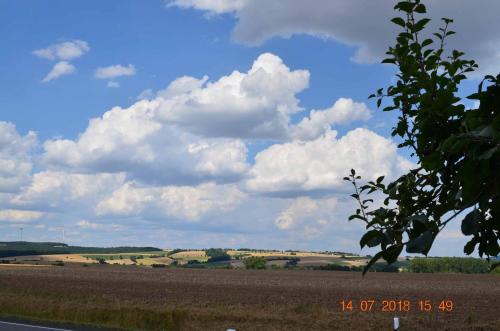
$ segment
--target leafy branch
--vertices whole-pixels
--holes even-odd
[[[466,211],[461,227],[463,234],[472,237],[463,249],[466,254],[471,254],[477,248],[480,256],[498,256],[500,233],[500,76],[488,76],[479,84],[478,91],[467,98],[480,102],[478,109],[466,109],[457,93],[461,82],[478,67],[474,60],[463,60],[464,53],[456,50],[449,51],[445,48],[447,39],[456,33],[448,28],[454,20],[443,18],[443,26],[429,38],[421,40],[420,36],[431,19],[419,17],[427,12],[420,0],[399,1],[393,9],[404,14],[391,20],[403,29],[396,39],[396,44],[390,47],[382,63],[397,66],[396,83],[378,91],[369,98],[376,98],[378,107],[387,102],[382,111],[399,113],[398,119],[390,134],[401,141],[397,148],[409,148],[418,166],[385,186],[383,176],[364,185],[359,184],[361,177],[352,169],[350,175],[343,179],[352,183],[355,193],[351,195],[360,206],[348,220],[359,219],[365,222],[367,231],[360,240],[361,247],[380,247],[380,252],[375,255],[365,268],[365,272],[377,261],[382,258],[389,263],[395,262],[405,247],[408,253],[419,253],[427,255],[437,235],[452,221]],[[374,199],[365,197],[375,193],[383,197],[383,206],[373,207]]]

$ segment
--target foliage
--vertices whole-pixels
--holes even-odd
[[[205,251],[206,255],[209,257],[208,262],[214,262],[227,261],[231,260],[230,254],[229,256],[226,251],[220,248],[211,248]]]
[[[364,269],[362,266],[335,264],[337,263],[333,263],[326,265],[309,267],[312,269],[315,270],[340,271],[351,271],[360,272]],[[395,273],[400,272],[398,266],[394,264],[389,265],[385,263],[375,263],[369,271],[378,272],[393,272]]]
[[[409,270],[410,272],[421,273],[465,273],[469,274],[484,273],[488,273],[490,268],[490,264],[484,260],[472,258],[442,257],[440,258],[415,258],[410,261]]]
[[[159,263],[155,263],[150,266],[153,268],[164,268],[167,266],[164,264]]]
[[[377,107],[385,100],[391,101],[382,111],[398,112],[398,120],[391,134],[401,140],[398,148],[408,148],[416,161],[416,167],[389,184],[385,185],[383,176],[362,186],[357,185],[360,178],[353,169],[345,179],[353,184],[355,192],[352,196],[361,205],[349,219],[359,219],[365,222],[368,230],[360,240],[361,247],[380,247],[381,251],[372,258],[365,271],[381,258],[390,263],[395,262],[405,246],[407,252],[427,255],[438,233],[461,213],[467,212],[461,227],[464,235],[472,237],[463,249],[466,254],[471,254],[477,246],[479,255],[489,257],[499,255],[500,223],[500,108],[500,77],[486,76],[479,86],[478,92],[468,97],[479,102],[478,109],[466,109],[457,94],[460,83],[466,78],[465,74],[474,71],[477,67],[474,61],[462,59],[464,53],[454,50],[447,54],[445,48],[447,39],[456,32],[448,30],[452,19],[442,18],[443,25],[433,38],[422,39],[423,30],[431,19],[416,17],[427,12],[425,7],[419,0],[399,1],[394,8],[404,15],[391,20],[404,30],[398,35],[396,45],[389,48],[388,57],[381,62],[395,65],[398,70],[394,84],[370,96],[377,98]],[[373,198],[362,197],[362,193],[383,197],[383,207],[374,207]]]
[[[130,247],[126,246],[122,247],[110,247],[106,248],[102,247],[91,247],[71,246],[63,243],[51,242],[36,242],[15,241],[11,242],[0,242],[0,257],[18,256],[37,255],[62,254],[105,254],[137,252],[161,251],[161,249],[153,247]]]
[[[298,258],[291,258],[293,259],[288,259],[284,267],[287,268],[292,268],[297,266],[299,261],[301,260]]]
[[[254,256],[250,256],[252,257],[245,258],[243,261],[244,264],[246,269],[265,269],[266,267],[266,260],[264,257]]]

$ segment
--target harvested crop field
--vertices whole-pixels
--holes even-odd
[[[100,325],[122,329],[143,330],[223,330],[230,328],[238,330],[391,330],[393,316],[399,316],[403,330],[500,330],[500,317],[497,300],[500,296],[500,279],[499,275],[415,274],[370,273],[363,279],[360,273],[347,272],[286,270],[223,270],[168,268],[157,269],[129,266],[93,265],[88,267],[74,266],[36,268],[24,267],[10,268],[0,266],[0,315],[40,319],[62,320],[79,324]],[[409,312],[399,311],[382,312],[382,300],[409,300],[411,304]],[[354,311],[342,312],[339,300],[353,300]],[[374,300],[372,311],[362,312],[359,307],[361,300]],[[453,301],[453,311],[440,311],[438,305],[441,300]],[[430,300],[433,309],[427,313],[419,310],[419,300]]]

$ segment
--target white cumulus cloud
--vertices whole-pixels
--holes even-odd
[[[297,141],[273,145],[257,154],[255,158],[255,164],[250,172],[250,177],[246,182],[246,188],[251,191],[266,194],[304,194],[308,192],[325,191],[329,192],[342,191],[344,184],[342,178],[353,168],[366,179],[370,180],[382,175],[390,177],[394,177],[410,167],[411,163],[397,154],[397,146],[391,141],[367,129],[359,128],[349,132],[338,140],[336,131],[328,131],[322,136],[314,140],[305,142]]]
[[[333,125],[349,123],[355,121],[366,121],[371,118],[371,112],[364,103],[356,102],[348,98],[339,98],[330,108],[323,110],[312,110],[309,115],[309,117],[304,117],[297,125],[292,127],[290,131],[290,136],[295,139],[306,140],[311,140],[316,138],[328,131]]]
[[[308,87],[310,73],[306,70],[290,70],[277,55],[266,53],[259,56],[254,62],[250,70],[246,74],[235,70],[229,76],[224,76],[214,82],[208,82],[206,77],[199,80],[188,77],[182,77],[171,83],[169,87],[159,95],[161,102],[158,113],[160,119],[166,122],[183,126],[187,131],[208,136],[219,136],[249,138],[286,138],[290,115],[302,110],[295,95]]]
[[[247,149],[245,144],[240,141],[231,139],[204,139],[157,120],[155,114],[159,101],[155,100],[151,101],[143,100],[126,109],[116,107],[106,113],[100,118],[91,119],[88,127],[76,141],[64,139],[49,140],[44,143],[45,152],[42,157],[42,161],[51,168],[88,172],[127,172],[129,176],[147,182],[183,184],[212,179],[223,181],[241,176],[247,170],[246,157]]]
[[[0,192],[16,192],[24,185],[28,184],[31,180],[32,160],[32,151],[37,144],[37,138],[35,133],[31,131],[23,137],[17,131],[15,126],[11,123],[0,121]]]
[[[95,204],[103,196],[110,193],[124,183],[125,177],[124,173],[112,174],[106,174],[102,173],[94,174],[72,174],[64,172],[52,171],[42,171],[33,175],[32,181],[30,185],[24,187],[19,193],[12,197],[11,202],[14,206],[18,206],[28,208],[36,208],[40,210],[70,211],[77,207],[81,213],[82,208],[89,208]]]
[[[217,185],[212,182],[193,186],[140,187],[132,183],[126,183],[100,202],[96,207],[96,214],[101,216],[106,215],[113,215],[130,216],[141,215],[145,216],[158,215],[191,221],[196,221],[207,214],[218,214],[227,212],[235,208],[245,196],[235,185]]]

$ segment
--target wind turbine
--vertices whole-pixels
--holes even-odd
[[[61,231],[61,239],[62,241],[60,242],[64,244],[65,238],[65,230],[63,226],[59,227],[56,229]]]

